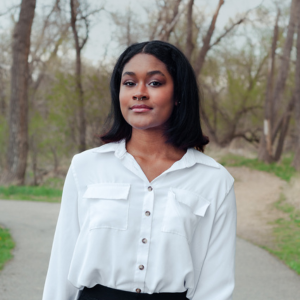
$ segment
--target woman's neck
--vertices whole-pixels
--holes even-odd
[[[131,139],[127,142],[126,146],[127,152],[131,154],[135,157],[140,157],[149,160],[166,159],[170,159],[175,161],[180,159],[184,155],[186,151],[175,147],[172,144],[166,143],[166,138],[161,130],[150,129],[144,130],[134,129],[133,127]]]

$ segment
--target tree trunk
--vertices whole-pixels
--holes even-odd
[[[297,16],[298,21],[297,28],[297,59],[296,63],[295,80],[295,116],[296,126],[297,140],[294,159],[292,164],[296,169],[296,170],[300,171],[300,4],[298,5]]]
[[[76,25],[77,17],[77,10],[79,3],[75,0],[70,0],[71,16],[71,25],[73,33],[75,43],[76,57],[76,72],[75,76],[76,80],[76,86],[78,98],[78,107],[79,129],[79,146],[78,150],[81,152],[86,150],[86,126],[85,109],[84,94],[82,86],[81,59],[81,51],[83,47],[87,40],[88,35],[84,40],[80,46],[78,32]]]
[[[215,25],[218,17],[221,6],[224,4],[224,0],[219,0],[218,6],[216,11],[212,19],[210,26],[204,39],[203,40],[203,45],[200,51],[195,64],[195,72],[197,76],[201,73],[202,68],[204,64],[206,55],[210,48],[210,42],[215,29]]]
[[[76,51],[76,81],[78,97],[79,118],[79,152],[85,151],[86,149],[86,126],[85,109],[84,94],[82,86],[81,67],[81,53],[80,51]]]
[[[258,154],[258,159],[263,161],[267,163],[271,163],[273,159],[272,156],[272,136],[271,117],[273,109],[273,93],[272,95],[273,87],[273,81],[275,65],[275,57],[276,51],[279,32],[278,24],[280,15],[280,11],[278,8],[278,11],[275,24],[272,44],[269,61],[269,65],[267,83],[265,104],[264,111],[264,127],[263,133],[261,137],[260,142]]]
[[[8,181],[13,181],[18,184],[24,184],[25,175],[27,163],[28,143],[28,78],[29,72],[28,59],[30,48],[30,40],[32,24],[34,17],[35,8],[36,4],[36,0],[22,0],[19,18],[14,30],[13,37],[12,51],[13,59],[11,71],[11,94],[10,101],[9,130],[9,141],[7,158],[8,166]]]
[[[59,160],[58,157],[57,152],[55,148],[56,147],[50,146],[50,149],[53,155],[54,169],[54,174],[57,175],[58,173]]]
[[[4,75],[3,77],[4,70],[0,68],[0,114],[4,116],[6,115],[6,97],[5,92]]]
[[[295,103],[295,93],[294,93],[289,103],[285,113],[282,118],[279,137],[275,154],[274,159],[276,162],[280,160],[282,153],[284,145],[284,142],[287,134],[291,116],[294,109]]]
[[[186,45],[185,54],[188,60],[191,61],[191,58],[194,47],[193,40],[193,19],[192,14],[193,16],[193,10],[194,0],[189,0],[188,6],[187,19],[187,36]]]
[[[38,154],[36,142],[36,138],[34,134],[33,134],[30,139],[30,143],[32,164],[33,180],[33,185],[36,186],[38,185],[38,177],[37,170],[38,158]]]
[[[274,104],[273,109],[271,116],[271,125],[274,134],[274,128],[276,127],[274,123],[278,118],[278,113],[282,99],[289,70],[290,62],[290,57],[292,48],[296,22],[297,22],[297,9],[299,0],[292,0],[290,11],[290,18],[288,27],[287,36],[285,42],[283,51],[283,55],[280,66],[278,71],[278,75],[274,92],[273,101]],[[276,140],[273,133],[273,141]]]

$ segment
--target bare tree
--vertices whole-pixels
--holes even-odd
[[[35,12],[36,0],[22,0],[19,18],[14,30],[13,37],[12,54],[13,52],[13,60],[11,72],[11,94],[10,101],[9,130],[8,160],[8,180],[16,182],[18,184],[23,184],[24,182],[27,162],[28,144],[28,72],[29,68],[28,63],[28,59],[30,48],[30,42],[31,30]]]
[[[4,117],[6,114],[6,97],[4,83],[5,70],[0,66],[0,115],[1,113]]]
[[[192,54],[192,53],[194,49],[193,36],[193,10],[194,0],[189,0],[188,4],[187,19],[187,32],[186,37],[187,35],[186,42],[185,55],[190,62]]]
[[[150,40],[158,39],[159,40],[168,41],[173,30],[175,26],[179,20],[181,15],[183,11],[179,9],[182,0],[169,1],[163,0],[165,1],[160,1],[156,0],[157,5],[159,10],[158,11],[157,19],[153,24],[152,31],[150,34]]]
[[[36,116],[42,115],[45,118],[48,114],[47,100],[41,95],[45,89],[45,86],[51,82],[48,74],[49,70],[55,66],[57,55],[59,48],[67,39],[70,26],[69,17],[66,17],[61,8],[61,0],[53,0],[53,4],[52,6],[45,16],[40,16],[35,25],[35,33],[31,43],[31,60],[29,66],[29,84],[30,88],[29,107],[29,157],[31,161],[33,174],[33,184],[36,185],[41,182],[42,172],[40,172],[39,165],[43,162],[39,160],[39,156],[42,156],[43,152],[40,146],[45,137],[39,130],[32,130],[32,124],[34,124]],[[57,145],[51,145],[50,150],[53,155],[55,169],[57,169],[57,156],[52,149]]]
[[[86,124],[85,107],[84,92],[82,84],[82,68],[81,53],[89,37],[90,23],[90,16],[103,9],[103,8],[98,9],[91,11],[88,10],[88,4],[86,0],[70,0],[71,18],[71,26],[73,34],[75,44],[76,58],[76,69],[75,73],[78,98],[79,137],[79,152],[86,150]],[[84,32],[82,37],[80,37],[79,30],[80,26],[84,28]]]
[[[31,57],[32,57],[30,65],[30,80],[32,92],[32,100],[34,100],[35,95],[38,89],[44,78],[47,67],[49,66],[56,56],[59,48],[63,41],[66,37],[70,25],[69,21],[58,22],[57,18],[62,16],[60,5],[61,0],[54,0],[52,8],[43,21],[41,31],[36,39],[36,43],[32,46]],[[33,72],[37,73],[38,70],[38,77],[34,80],[32,76]],[[47,32],[51,31],[54,32],[51,37],[47,37]],[[48,52],[47,59],[42,59],[42,56]],[[55,20],[51,22],[51,18],[55,18]]]
[[[249,115],[255,115],[256,112],[262,108],[260,104],[256,103],[253,103],[253,95],[251,99],[251,96],[254,90],[257,89],[257,84],[260,80],[263,67],[267,59],[267,56],[260,58],[257,63],[254,63],[252,57],[247,59],[241,58],[243,60],[242,71],[240,68],[239,77],[244,77],[248,80],[241,81],[236,85],[241,85],[245,88],[238,96],[239,100],[234,108],[232,104],[229,110],[222,106],[222,96],[224,100],[230,89],[232,89],[227,81],[227,86],[217,90],[216,88],[217,84],[214,78],[212,78],[212,84],[207,84],[203,79],[202,86],[207,95],[210,101],[208,101],[201,106],[201,115],[210,137],[212,141],[222,147],[227,146],[234,138],[242,138],[251,143],[259,143],[258,133],[259,129],[256,126],[243,124],[243,120]],[[220,130],[220,122],[226,126]],[[227,73],[231,73],[230,68],[228,68]],[[249,73],[247,78],[244,73]],[[234,63],[229,62],[232,66]]]
[[[209,51],[211,39],[215,29],[215,25],[222,5],[224,4],[224,0],[219,0],[219,2],[216,10],[211,21],[209,28],[204,38],[203,39],[203,45],[197,57],[195,64],[195,72],[196,74],[200,74],[201,71],[204,63],[207,52]]]
[[[288,28],[282,55],[281,64],[278,71],[278,75],[274,91],[273,100],[273,110],[271,116],[271,125],[273,129],[272,138],[273,142],[276,137],[274,135],[275,121],[277,118],[279,109],[282,99],[289,71],[290,63],[290,57],[294,39],[295,28],[297,20],[297,7],[299,3],[299,0],[292,0],[290,11],[290,16]]]
[[[246,12],[245,16],[234,23],[228,28],[212,43],[211,42],[212,37],[215,30],[215,25],[221,8],[225,1],[223,0],[219,0],[219,2],[216,10],[213,16],[208,30],[205,35],[203,39],[203,44],[197,56],[194,67],[195,71],[195,72],[198,76],[200,74],[204,64],[208,51],[214,47],[216,45],[230,32],[237,26],[241,24],[245,20],[247,15],[250,11]]]
[[[165,20],[166,21],[159,34],[158,39],[164,41],[168,41],[171,33],[173,30],[181,15],[182,11],[179,10],[179,7],[182,1],[183,0],[175,0],[174,3],[173,10],[172,8],[173,13],[170,17],[168,14]]]
[[[278,7],[278,10],[274,28],[272,44],[269,59],[268,73],[267,82],[266,95],[264,111],[264,128],[263,135],[261,136],[258,155],[259,159],[260,159],[266,162],[272,162],[272,142],[271,121],[271,117],[273,110],[273,82],[275,66],[275,59],[277,44],[279,33],[279,28],[278,24],[280,16],[280,10]]]
[[[292,164],[296,169],[296,170],[300,171],[300,5],[298,5],[297,16],[298,23],[297,26],[297,60],[296,64],[295,81],[295,105],[296,107],[295,112],[296,128],[297,136],[297,140],[294,159]]]
[[[143,31],[144,34],[144,29],[142,24],[138,26],[134,26],[137,24],[134,24],[138,16],[135,12],[129,5],[124,13],[110,12],[110,14],[114,22],[117,26],[117,28],[114,33],[114,36],[116,40],[118,40],[119,45],[128,47],[132,44],[137,42],[139,38],[140,33]]]
[[[293,45],[295,29],[297,21],[297,9],[300,4],[300,0],[292,0],[290,11],[289,23],[287,32],[287,36],[285,40],[281,62],[278,70],[278,74],[274,90],[274,92],[269,90],[268,95],[272,94],[272,98],[268,99],[268,103],[266,104],[270,110],[269,115],[269,121],[265,118],[265,131],[270,135],[269,147],[263,135],[261,139],[259,151],[259,159],[266,161],[264,162],[278,161],[280,158],[282,153],[284,141],[287,133],[289,124],[291,111],[293,110],[294,104],[294,95],[290,100],[283,114],[279,117],[279,113],[280,105],[282,105],[283,96],[290,67],[290,58]],[[273,154],[272,146],[274,143],[279,133],[279,137],[275,151],[275,154]],[[275,30],[273,34],[276,34]]]
[[[79,127],[79,152],[86,150],[86,126],[85,109],[84,94],[82,84],[81,72],[82,74],[81,52],[86,43],[88,39],[89,29],[89,23],[87,17],[82,15],[82,11],[80,9],[80,4],[79,0],[70,0],[71,16],[71,25],[73,33],[75,43],[76,57],[76,81],[78,97],[78,105]],[[78,33],[77,23],[80,19],[84,21],[85,29],[86,29],[86,33],[81,42]]]

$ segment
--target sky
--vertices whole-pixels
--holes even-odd
[[[108,49],[108,53],[114,56],[118,55],[121,50],[118,48],[113,36],[114,30],[114,25],[111,18],[107,12],[101,12],[91,28],[89,40],[84,49],[83,56],[93,64],[97,64],[103,57],[106,48]],[[272,0],[225,0],[225,3],[222,7],[216,25],[217,29],[223,29],[230,19],[235,17],[239,13],[241,14],[250,9],[256,7],[262,3],[267,4],[272,3]],[[146,5],[150,6],[155,4],[155,0],[107,0],[105,6],[107,11],[116,12],[124,12],[129,5],[139,16],[140,19],[147,18],[147,16],[141,5]],[[219,0],[195,0],[195,5],[203,8],[210,17],[218,5]],[[0,14],[6,11],[13,5],[19,4],[21,0],[0,0]],[[10,29],[12,23],[9,14],[0,17],[0,31],[6,30]],[[37,6],[36,11],[39,12],[42,6],[47,3],[51,4],[54,0],[37,0]],[[102,2],[98,0],[90,0],[91,5],[97,5]]]
[[[96,25],[92,29],[89,42],[84,52],[84,56],[93,61],[98,61],[103,55],[105,46],[110,42],[110,52],[116,53],[121,50],[116,48],[117,44],[113,42],[113,25],[110,19],[106,14],[102,14],[102,20]],[[225,3],[222,8],[219,17],[218,16],[216,27],[220,29],[223,29],[230,19],[235,17],[237,13],[242,13],[261,4],[263,0],[225,0]],[[107,9],[111,11],[125,11],[129,4],[135,11],[139,12],[140,18],[148,18],[142,7],[138,4],[140,3],[144,5],[151,5],[155,1],[147,0],[110,0],[108,2]],[[211,16],[217,6],[219,0],[196,0],[195,4],[200,7],[206,7],[207,14]],[[269,0],[265,0],[265,2],[270,2]]]

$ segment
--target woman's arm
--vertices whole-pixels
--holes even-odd
[[[72,163],[68,171],[65,181],[63,191],[60,211],[56,228],[51,254],[50,261],[43,294],[43,300],[73,300],[77,298],[78,289],[73,286],[67,279],[70,263],[77,238],[79,233],[78,210],[78,191]]]
[[[210,238],[207,252],[201,271],[194,295],[191,300],[198,300],[202,299],[209,300],[228,300],[232,299],[232,295],[234,288],[235,258],[236,236],[236,200],[235,198],[234,187],[232,186],[216,213]],[[197,243],[201,243],[201,239],[198,239]]]

